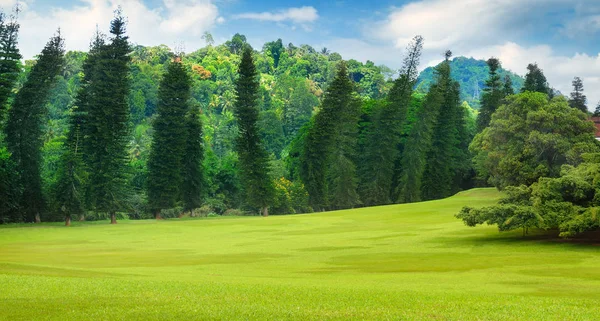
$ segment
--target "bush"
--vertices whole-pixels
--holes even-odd
[[[246,212],[239,209],[227,209],[223,214],[223,216],[249,216],[253,215],[249,212]]]

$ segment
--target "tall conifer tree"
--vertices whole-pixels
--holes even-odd
[[[181,186],[183,182],[182,172],[186,140],[186,124],[185,117],[189,110],[189,106],[191,79],[178,56],[174,61],[170,63],[160,83],[158,95],[157,117],[153,124],[154,130],[148,164],[148,174],[147,183],[149,204],[156,218],[160,219],[160,209],[173,208],[181,197]]]
[[[343,61],[339,66],[336,76],[326,91],[319,114],[315,115],[312,127],[309,129],[301,156],[300,176],[308,192],[311,205],[315,211],[323,210],[329,205],[345,207],[356,205],[357,200],[355,166],[351,150],[356,142],[356,129],[357,131],[360,104],[353,93],[354,88],[352,82],[349,78],[346,65]],[[329,204],[328,196],[334,197],[343,204]],[[338,170],[334,166],[344,166]],[[330,173],[333,168],[336,172]],[[338,164],[334,162],[342,162]]]
[[[79,215],[80,221],[85,219],[87,181],[88,173],[85,166],[84,158],[86,154],[86,135],[88,127],[86,125],[90,101],[90,84],[95,72],[100,49],[105,45],[104,35],[97,31],[92,39],[87,57],[82,66],[83,76],[69,116],[69,126],[66,140],[63,147],[63,153],[59,165],[56,182],[52,189],[52,200],[55,208],[63,213],[65,217],[65,225],[69,226],[73,215]]]
[[[492,115],[500,105],[505,95],[505,89],[498,73],[501,66],[500,61],[496,58],[491,58],[486,61],[489,68],[489,76],[486,81],[483,95],[482,95],[480,112],[477,118],[477,131],[480,132],[488,126]]]
[[[186,138],[185,148],[183,160],[183,180],[182,191],[184,211],[193,211],[193,209],[198,208],[202,205],[202,201],[204,194],[205,181],[203,163],[204,155],[202,123],[200,117],[200,110],[194,106],[188,114],[185,120]]]
[[[582,80],[578,77],[575,77],[572,83],[573,87],[573,91],[570,96],[569,105],[573,108],[578,109],[585,113],[588,112],[586,104],[587,98],[583,93],[584,89]]]
[[[4,116],[8,100],[11,95],[20,71],[20,63],[21,55],[17,47],[18,33],[20,27],[14,16],[8,17],[0,11],[0,122],[4,121]]]
[[[7,145],[13,159],[17,166],[23,188],[23,192],[21,196],[20,209],[26,220],[40,222],[40,215],[44,208],[44,197],[42,193],[41,165],[42,161],[41,151],[43,144],[43,127],[46,111],[46,104],[57,75],[61,71],[64,64],[64,41],[59,32],[51,38],[42,51],[21,89],[17,94],[10,110],[5,130]]]
[[[421,36],[416,36],[406,49],[408,53],[404,60],[404,64],[401,70],[399,78],[395,81],[387,99],[388,103],[378,106],[372,110],[371,123],[365,134],[363,153],[360,164],[360,194],[365,205],[378,205],[390,203],[396,199],[394,191],[395,187],[394,183],[397,179],[398,173],[401,169],[398,167],[400,154],[404,148],[403,139],[403,130],[407,122],[407,115],[413,91],[418,75],[418,68],[424,40]]]
[[[274,186],[269,176],[269,157],[263,144],[260,139],[259,130],[257,125],[258,117],[259,82],[257,71],[252,58],[252,49],[247,44],[243,50],[242,57],[238,70],[239,76],[235,84],[237,94],[234,107],[235,115],[237,119],[239,131],[236,143],[236,147],[240,164],[240,174],[245,196],[246,203],[251,207],[258,208],[263,216],[268,216],[268,208],[274,198]]]
[[[515,94],[511,77],[509,75],[505,75],[504,84],[503,89],[505,97]]]
[[[451,79],[449,59],[452,53],[448,51],[440,72],[439,81],[442,85],[438,88],[442,97],[438,115],[433,131],[430,149],[426,157],[426,164],[421,188],[422,192],[422,199],[427,200],[443,198],[451,195],[459,189],[457,176],[467,160],[465,154],[468,147],[464,144],[466,132],[465,127],[465,112],[460,103],[460,90],[458,82]]]
[[[130,89],[129,80],[130,46],[125,31],[126,22],[119,8],[111,22],[110,31],[112,35],[110,43],[99,47],[97,59],[88,92],[87,115],[85,120],[86,148],[86,164],[89,170],[89,193],[92,206],[99,212],[107,212],[110,216],[112,224],[116,224],[116,211],[124,209],[125,190],[127,182],[126,175],[126,162],[127,154],[129,109],[127,98]]]

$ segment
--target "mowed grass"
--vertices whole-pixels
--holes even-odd
[[[306,215],[153,221],[122,221],[113,227],[105,222],[76,224],[70,229],[51,223],[28,227],[0,227],[0,320],[394,320],[600,320],[600,247],[589,244],[577,244],[535,237],[522,237],[521,232],[499,233],[495,227],[468,228],[452,216],[464,205],[479,206],[493,204],[500,195],[494,189],[475,189],[445,200]]]

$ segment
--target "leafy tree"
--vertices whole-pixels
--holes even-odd
[[[565,164],[576,165],[581,162],[581,154],[585,152],[594,152],[599,149],[594,137],[594,124],[587,119],[587,115],[570,107],[564,97],[556,97],[551,100],[544,93],[526,92],[506,98],[506,104],[499,107],[493,117],[489,127],[475,136],[470,148],[473,153],[476,170],[480,176],[490,176],[489,182],[500,189],[510,186],[530,185],[542,177],[558,177],[561,166]]]
[[[541,177],[534,183],[529,186],[523,185],[516,187],[511,186],[506,188],[506,196],[501,199],[498,205],[480,208],[465,207],[455,216],[464,221],[467,226],[474,226],[485,223],[497,225],[500,231],[512,230],[522,228],[525,235],[529,229],[535,228],[547,230],[560,230],[560,237],[571,237],[589,231],[595,231],[600,229],[600,222],[597,217],[600,197],[600,184],[598,178],[600,174],[600,154],[582,154],[584,162],[576,167],[568,165],[563,165],[559,177],[553,178]]]
[[[234,111],[237,119],[239,130],[236,147],[240,162],[240,173],[244,189],[246,204],[259,209],[263,216],[268,216],[268,208],[273,199],[274,189],[273,184],[269,177],[269,157],[260,139],[258,125],[258,104],[259,84],[256,69],[252,59],[252,48],[246,47],[242,54],[242,59],[239,66],[239,77],[236,83],[236,98]]]
[[[86,164],[89,169],[89,193],[92,206],[99,212],[107,212],[111,219],[111,224],[116,224],[116,212],[125,207],[127,177],[126,170],[127,149],[129,128],[129,107],[127,101],[130,88],[129,78],[130,48],[128,38],[125,34],[126,21],[119,9],[115,14],[115,18],[111,21],[110,32],[112,36],[110,43],[102,46],[98,49],[97,58],[88,90],[87,114],[85,122],[86,132]]]
[[[17,171],[16,165],[12,160],[6,147],[0,147],[0,223],[12,222],[21,220],[21,218],[17,216],[19,204],[19,197],[22,191],[18,175],[16,175]]]
[[[238,33],[236,33],[232,38],[232,39],[226,42],[225,41],[225,46],[228,48],[231,53],[236,54],[242,54],[242,53],[244,49],[247,44],[247,41],[245,36]]]
[[[46,111],[45,107],[52,87],[64,64],[64,41],[59,32],[50,39],[40,54],[36,63],[32,68],[23,86],[16,96],[9,112],[8,120],[5,128],[7,145],[13,160],[17,166],[23,188],[20,203],[20,209],[26,220],[40,222],[40,215],[44,208],[44,196],[42,190],[41,165],[42,161],[41,152],[43,144],[43,122]]]
[[[575,77],[572,83],[573,87],[573,91],[571,94],[569,101],[569,105],[573,108],[578,109],[585,113],[589,112],[586,105],[587,98],[583,93],[584,89],[582,80],[578,77]]]
[[[206,185],[203,164],[204,156],[202,124],[200,117],[200,112],[198,108],[192,108],[187,115],[185,122],[186,138],[185,149],[183,159],[183,182],[182,186],[183,206],[185,211],[193,211],[193,209],[198,208],[202,205],[202,200],[206,193],[205,189]]]
[[[284,47],[281,39],[276,40],[278,41],[269,42],[264,45],[263,49],[269,56],[273,58],[274,65],[274,69],[278,67],[281,55],[284,50]]]
[[[504,85],[501,81],[501,79],[497,72],[501,67],[500,61],[496,58],[490,58],[487,62],[490,72],[489,77],[486,82],[486,86],[481,100],[481,105],[480,112],[477,119],[477,130],[480,132],[489,125],[492,115],[500,105],[505,96],[508,89],[512,90],[512,84],[507,84],[506,81],[510,81],[510,77],[506,77]]]
[[[521,92],[526,92],[526,91],[543,93],[548,95],[552,95],[552,91],[549,86],[546,78],[542,71],[536,63],[527,65],[527,72],[525,79]]]
[[[285,138],[281,121],[275,110],[270,110],[266,111],[263,111],[259,113],[258,125],[260,134],[260,138],[269,154],[275,155],[275,157],[280,158],[281,151],[283,150],[285,142]]]
[[[191,80],[182,62],[178,58],[169,64],[159,87],[157,115],[153,124],[152,146],[150,152],[148,162],[148,173],[147,184],[149,205],[153,212],[156,219],[160,219],[160,209],[174,208],[181,195],[180,187],[183,181],[183,164],[186,147],[186,115],[190,109],[189,105]]]

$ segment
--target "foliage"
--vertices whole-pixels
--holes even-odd
[[[506,89],[512,90],[512,87],[510,77],[505,77],[505,83],[501,83],[501,78],[497,71],[502,67],[500,61],[496,58],[490,58],[487,62],[490,71],[489,76],[485,83],[485,87],[483,90],[483,94],[481,98],[481,106],[479,114],[477,118],[477,132],[480,132],[489,125],[492,115],[500,105],[506,96]]]
[[[0,12],[0,122],[4,121],[4,114],[7,108],[8,101],[12,94],[12,92],[20,72],[20,61],[22,57],[17,46],[18,34],[20,27],[15,16],[8,17],[2,12]]]
[[[198,107],[192,107],[185,119],[186,138],[185,149],[183,157],[183,183],[182,187],[183,205],[184,211],[190,211],[201,206],[203,200],[206,195],[206,183],[203,164],[204,156],[204,148],[202,138],[202,123],[200,117],[200,113]]]
[[[594,137],[594,126],[581,111],[571,108],[563,97],[556,97],[550,100],[546,94],[530,92],[520,94],[508,97],[506,103],[495,112],[489,127],[475,137],[470,147],[474,157],[475,168],[480,176],[490,176],[489,182],[500,189],[510,186],[530,185],[542,177],[558,177],[561,166],[565,164],[576,165],[581,162],[581,153],[594,152],[599,149]]]
[[[524,233],[533,228],[548,230],[559,229],[561,237],[571,237],[589,231],[594,231],[600,229],[600,217],[598,213],[600,202],[600,154],[584,154],[585,162],[575,167],[568,165],[563,166],[559,177],[555,178],[542,177],[535,183],[530,186],[522,185],[518,187],[511,186],[506,188],[506,195],[498,205],[482,208],[464,207],[456,217],[462,219],[469,227],[485,223],[498,226],[499,230],[504,231],[522,228]]]

